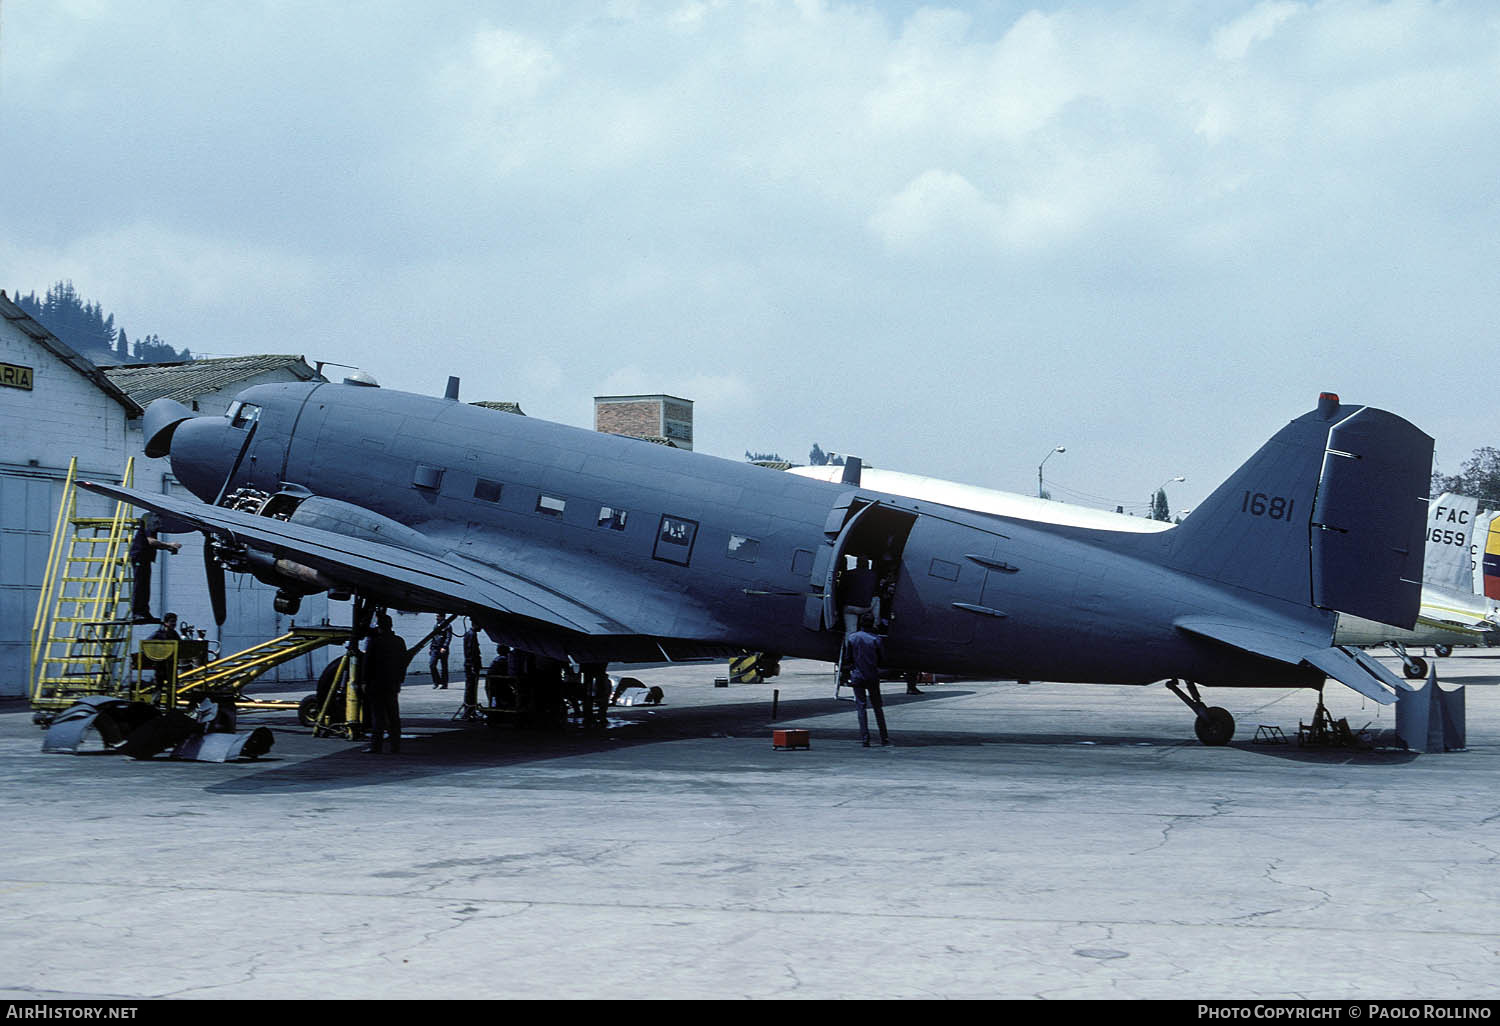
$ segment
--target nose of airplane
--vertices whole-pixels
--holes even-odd
[[[145,455],[154,458],[169,456],[174,476],[203,501],[212,502],[216,499],[238,451],[231,438],[229,422],[222,416],[208,416],[197,414],[185,405],[163,397],[154,401],[146,409],[143,426],[146,438]]]

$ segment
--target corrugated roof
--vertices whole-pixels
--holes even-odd
[[[324,380],[300,355],[250,355],[153,364],[122,365],[108,368],[103,373],[141,406],[163,397],[187,404],[198,396],[221,389],[271,371],[288,370],[301,380]]]
[[[126,409],[128,417],[139,416],[143,411],[142,405],[109,379],[100,368],[69,347],[23,309],[8,298],[4,291],[0,291],[0,315],[39,344],[89,379],[103,391]]]

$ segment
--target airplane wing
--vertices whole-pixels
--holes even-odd
[[[1311,666],[1380,704],[1393,704],[1397,697],[1387,688],[1403,691],[1415,690],[1410,684],[1360,649],[1344,646],[1328,646],[1326,637],[1298,629],[1293,625],[1274,625],[1238,622],[1225,618],[1195,616],[1178,618],[1174,623],[1178,629],[1260,656],[1293,665]]]
[[[79,487],[181,520],[193,528],[226,537],[279,558],[292,559],[348,586],[395,591],[425,600],[437,608],[475,607],[529,619],[586,635],[610,635],[650,633],[634,629],[534,579],[508,573],[474,561],[419,552],[405,546],[384,543],[181,498],[93,482],[81,482]]]

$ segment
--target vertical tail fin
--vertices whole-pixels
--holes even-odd
[[[1336,396],[1324,394],[1317,409],[1294,420],[1274,436],[1167,537],[1167,564],[1177,569],[1272,598],[1339,611],[1406,628],[1414,624],[1420,605],[1427,503],[1433,445],[1431,438],[1403,419],[1373,407],[1341,405]]]
[[[1494,517],[1488,523],[1482,550],[1482,593],[1487,598],[1500,600],[1500,517]]]

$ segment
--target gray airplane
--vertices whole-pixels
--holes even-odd
[[[1322,395],[1316,409],[1290,422],[1172,532],[1141,534],[1037,523],[943,506],[458,403],[455,380],[443,400],[351,381],[261,385],[243,391],[224,416],[200,416],[170,400],[157,400],[145,413],[148,456],[170,456],[173,472],[202,502],[100,484],[84,486],[157,512],[207,536],[211,591],[222,623],[223,568],[249,572],[278,588],[277,606],[293,612],[301,596],[324,590],[355,595],[357,633],[377,606],[472,616],[499,643],[578,662],[647,661],[758,652],[833,661],[842,645],[843,601],[861,571],[881,579],[890,666],[983,678],[1134,684],[1164,681],[1194,711],[1197,736],[1206,744],[1225,744],[1233,736],[1233,717],[1203,701],[1198,686],[1321,686],[1329,676],[1384,704],[1409,684],[1359,650],[1332,644],[1338,611],[1409,629],[1417,619],[1433,440],[1396,415]]]

